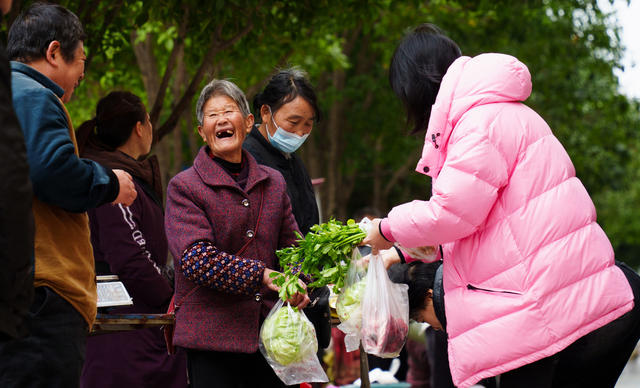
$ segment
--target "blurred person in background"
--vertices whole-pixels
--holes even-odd
[[[293,214],[303,236],[309,232],[310,227],[320,222],[318,206],[310,177],[301,159],[295,153],[312,132],[314,124],[320,120],[321,114],[314,89],[304,72],[295,68],[280,70],[271,78],[263,90],[254,97],[253,108],[262,121],[254,125],[244,141],[243,148],[253,156],[258,163],[272,168],[280,172],[285,179],[287,192],[291,203]],[[322,287],[310,291],[310,299],[316,302],[304,311],[314,326],[319,345],[318,356],[322,360],[323,349],[329,346],[331,335],[330,310],[328,302],[330,293],[328,287]]]
[[[95,117],[79,126],[77,136],[81,156],[113,169],[121,169],[131,174],[138,196],[130,206],[106,204],[88,211],[97,275],[115,274],[122,281],[133,300],[133,306],[112,308],[110,313],[125,314],[156,314],[165,312],[173,293],[172,268],[167,265],[168,253],[167,241],[164,229],[163,191],[158,162],[155,156],[144,158],[149,154],[153,140],[153,130],[146,108],[139,97],[127,91],[113,91],[98,102]],[[81,386],[89,388],[112,387],[116,386],[120,388],[147,386],[173,388],[187,388],[186,359],[184,352],[168,356],[163,332],[157,328],[144,328],[138,330],[88,337],[86,358],[82,374]]]

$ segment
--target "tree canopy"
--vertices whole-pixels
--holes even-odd
[[[416,198],[428,199],[431,187],[424,177],[413,172],[423,144],[422,135],[409,137],[403,108],[390,89],[387,78],[389,61],[397,43],[410,28],[424,22],[435,23],[460,45],[465,56],[488,52],[513,54],[529,67],[533,81],[533,95],[525,102],[544,117],[571,156],[578,174],[595,201],[599,221],[612,241],[618,257],[638,267],[640,263],[640,204],[639,102],[620,94],[613,70],[620,66],[622,50],[615,18],[600,11],[596,0],[535,0],[527,1],[463,0],[401,1],[381,0],[233,0],[229,1],[169,0],[59,0],[81,18],[89,37],[85,44],[89,57],[85,80],[68,106],[76,126],[93,116],[97,100],[113,89],[126,89],[144,97],[151,115],[156,137],[154,151],[161,159],[165,182],[181,169],[189,166],[200,144],[194,119],[194,104],[201,87],[212,78],[229,78],[238,84],[251,100],[277,68],[296,65],[307,71],[318,92],[324,119],[318,123],[301,152],[312,177],[326,178],[319,188],[323,218],[347,219],[364,207],[375,207],[383,216],[393,205]],[[3,28],[5,32],[10,21],[31,1],[14,1],[14,8]]]

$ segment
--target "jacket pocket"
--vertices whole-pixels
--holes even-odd
[[[503,294],[522,295],[522,293],[521,292],[506,290],[498,290],[485,288],[477,287],[473,285],[469,284],[467,284],[467,289],[475,291],[481,291],[493,293]]]

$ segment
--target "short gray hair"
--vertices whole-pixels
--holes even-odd
[[[243,116],[245,118],[251,113],[250,111],[249,104],[244,93],[237,85],[230,81],[224,80],[214,79],[203,88],[198,99],[196,107],[196,114],[199,124],[202,125],[204,113],[203,110],[204,106],[209,99],[216,96],[226,96],[235,101]]]

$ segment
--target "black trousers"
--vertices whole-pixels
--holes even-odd
[[[635,303],[633,309],[619,318],[581,338],[557,354],[503,374],[500,378],[500,388],[545,388],[549,387],[558,388],[580,388],[584,387],[613,388],[629,359],[640,337],[640,276],[624,263],[618,262],[618,266],[626,276],[633,291]]]
[[[203,351],[190,349],[186,349],[187,353],[187,362],[189,379],[191,384],[190,388],[225,388],[286,387],[273,371],[273,370],[259,351],[251,354],[226,352]]]
[[[559,353],[500,375],[498,388],[583,388],[587,387],[602,388],[613,388],[629,359],[640,337],[640,276],[623,262],[617,262],[618,267],[623,271],[633,291],[635,303],[633,309],[614,321],[582,337]],[[432,388],[453,388],[447,354],[447,333],[427,330],[428,352],[432,370]],[[496,387],[495,379],[491,378],[478,383],[490,388]]]
[[[86,321],[66,300],[47,287],[37,287],[35,291],[34,300],[29,311],[27,325],[31,334],[24,338],[5,341],[0,342],[0,387],[55,388],[71,388],[78,387],[82,368],[84,361],[88,329]]]

